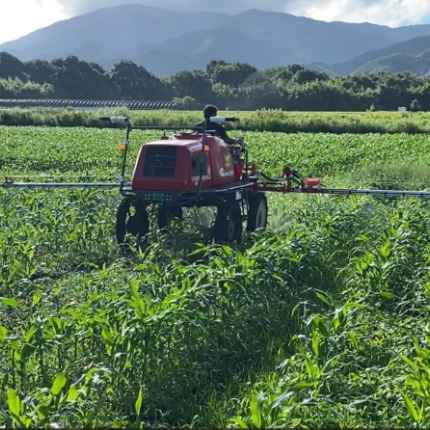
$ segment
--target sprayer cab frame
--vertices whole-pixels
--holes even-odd
[[[252,189],[257,180],[255,166],[249,169],[248,162],[248,153],[244,144],[241,144],[245,159],[244,167],[240,179],[227,185],[206,189],[200,189],[202,177],[200,176],[199,190],[196,192],[173,192],[168,196],[169,204],[176,205],[180,204],[184,206],[212,206],[220,200],[219,195],[226,193],[230,193],[245,189]],[[202,138],[202,151],[204,154],[206,143],[206,139],[208,135],[213,136],[217,135],[215,131],[207,130],[206,122],[200,127],[175,127],[133,126],[128,117],[102,117],[101,121],[109,121],[113,124],[122,126],[126,128],[125,142],[121,147],[123,154],[121,167],[120,186],[120,193],[125,197],[131,197],[135,196],[143,201],[148,200],[143,197],[148,195],[148,191],[142,190],[133,190],[130,183],[126,182],[125,177],[128,149],[130,142],[130,134],[132,130],[151,130],[158,129],[164,131],[163,137],[166,137],[166,131],[170,131],[187,130],[182,134],[201,134]],[[236,118],[217,117],[210,117],[210,122],[219,123],[234,122],[239,120]],[[208,196],[213,194],[218,195],[214,198]],[[202,166],[200,166],[202,174]],[[196,202],[200,199],[199,203]]]

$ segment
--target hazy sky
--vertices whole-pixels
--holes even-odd
[[[205,0],[1,0],[0,31],[0,43],[15,39],[60,20],[103,7],[120,4],[139,3],[179,10],[201,10],[222,11],[228,13],[236,13],[251,8],[280,11],[327,21],[339,20],[350,22],[369,22],[394,26],[423,23],[430,23],[430,0],[215,0],[211,1]]]

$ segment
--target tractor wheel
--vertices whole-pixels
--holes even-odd
[[[117,244],[124,244],[125,236],[129,234],[135,237],[139,243],[143,237],[149,232],[149,220],[145,205],[141,202],[137,200],[133,201],[129,199],[124,199],[118,208],[116,222],[116,234]],[[133,209],[134,214],[130,214],[130,209]]]
[[[183,212],[182,207],[178,206],[170,206],[164,205],[159,207],[158,212],[158,225],[160,230],[163,230],[169,227],[173,219],[176,218],[180,220],[183,218]]]
[[[254,193],[250,193],[248,199],[249,207],[247,227],[247,232],[258,232],[263,231],[267,228],[268,211],[268,207],[266,195],[260,192],[256,192]]]
[[[236,242],[240,244],[242,237],[243,231],[241,207],[237,201],[233,203],[228,203],[224,206],[219,207],[218,210],[214,228],[214,241],[219,244]]]

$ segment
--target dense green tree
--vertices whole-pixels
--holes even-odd
[[[26,63],[27,72],[33,82],[37,83],[42,84],[49,82],[54,83],[55,69],[52,63],[45,60],[34,60]]]
[[[17,78],[13,79],[9,78],[7,79],[0,79],[0,98],[7,99],[36,99],[53,98],[55,95],[55,91],[53,86],[49,84],[39,84],[29,81],[24,82]]]
[[[222,60],[213,60],[209,62],[206,67],[206,74],[208,75],[209,79],[213,79],[213,75],[215,70],[217,66],[227,65],[228,64],[226,61]]]
[[[231,63],[221,60],[214,60],[208,63],[205,70],[183,71],[166,78],[156,77],[145,68],[130,61],[121,61],[108,71],[96,64],[83,61],[73,56],[52,61],[36,60],[25,63],[6,53],[0,53],[0,98],[39,98],[147,100],[151,101],[176,100],[181,108],[199,108],[207,103],[215,103],[221,108],[248,110],[267,108],[279,108],[284,110],[315,111],[363,111],[371,108],[377,110],[397,110],[399,106],[405,106],[414,110],[430,110],[430,76],[418,77],[410,73],[383,73],[373,74],[359,73],[348,76],[331,78],[324,73],[306,68],[297,64],[275,67],[260,71],[246,63],[235,62]]]
[[[303,69],[299,70],[293,75],[292,80],[297,83],[300,84],[304,84],[309,82],[318,81],[324,81],[329,80],[329,76],[326,74],[303,68]]]
[[[257,69],[247,63],[234,63],[230,64],[217,64],[213,70],[212,75],[212,81],[215,83],[221,83],[231,87],[236,87],[236,88],[245,83],[248,78],[253,75],[258,73]]]
[[[17,78],[25,82],[28,80],[27,69],[24,63],[23,63],[17,58],[5,52],[0,52],[0,78],[6,79],[11,78]]]
[[[165,81],[171,88],[175,97],[182,98],[186,96],[189,96],[199,101],[206,103],[213,103],[217,101],[216,96],[213,90],[211,82],[207,74],[204,71],[197,70],[193,71],[183,71],[178,73],[173,76],[166,79]]]
[[[130,61],[121,61],[115,65],[110,74],[110,84],[113,98],[118,98],[128,100],[139,100],[152,101],[163,100],[167,98],[172,98],[165,83],[157,77],[152,74],[145,68]],[[191,94],[182,94],[183,97]]]
[[[107,87],[108,89],[108,76],[104,73],[102,73],[90,63],[79,60],[76,56],[71,56],[64,59],[55,60],[52,62],[54,69],[53,83],[58,97],[69,99],[96,99],[105,98]]]

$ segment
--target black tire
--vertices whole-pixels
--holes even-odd
[[[125,237],[128,233],[136,238],[139,243],[145,235],[149,232],[149,220],[145,205],[141,202],[137,200],[133,201],[129,199],[124,199],[118,208],[116,219],[116,235],[117,243],[120,245],[124,244]],[[130,208],[134,208],[135,214],[130,215]]]
[[[182,220],[183,216],[183,212],[182,207],[178,206],[171,206],[163,205],[159,207],[157,216],[158,220],[158,226],[160,230],[164,230],[170,226],[172,220],[175,218]]]
[[[243,229],[241,207],[237,201],[233,203],[228,203],[218,208],[217,216],[215,221],[214,230],[214,239],[216,243],[222,244],[235,242],[240,243],[242,239]]]
[[[253,192],[248,194],[248,200],[249,206],[247,226],[247,232],[260,232],[265,230],[267,226],[268,216],[268,208],[267,199],[264,193],[258,192]]]

